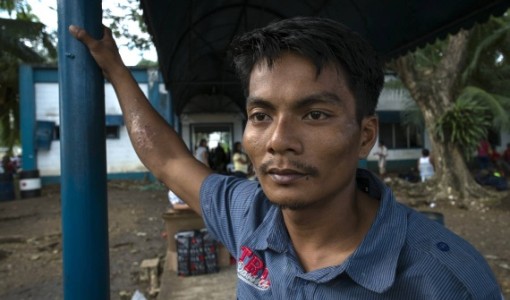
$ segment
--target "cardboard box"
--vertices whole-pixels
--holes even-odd
[[[201,216],[192,211],[179,211],[169,210],[162,215],[165,222],[165,228],[167,233],[167,237],[168,251],[176,252],[176,243],[174,237],[176,233],[180,231],[191,230],[199,230],[206,227]]]
[[[177,257],[175,235],[178,231],[195,230],[199,230],[206,227],[202,218],[202,217],[192,211],[176,211],[171,209],[166,212],[162,216],[165,222],[165,226],[167,234],[167,246],[166,265],[169,270],[177,272]],[[222,245],[218,243],[218,267],[231,266],[230,254],[226,248]]]

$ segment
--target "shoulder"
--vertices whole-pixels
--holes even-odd
[[[406,263],[408,268],[426,277],[428,281],[434,283],[435,289],[445,291],[456,291],[465,293],[475,299],[491,299],[489,295],[499,295],[499,287],[489,266],[481,254],[469,243],[437,222],[431,220],[419,212],[410,210],[409,215],[408,232],[402,258]]]
[[[234,255],[238,250],[238,242],[255,231],[267,215],[272,206],[265,196],[258,182],[233,176],[228,176],[217,174],[210,174],[203,183],[201,189],[200,198],[203,218],[207,227],[227,248]]]
[[[201,188],[200,195],[202,210],[223,211],[233,217],[246,217],[250,209],[255,211],[267,209],[269,203],[266,199],[261,187],[258,181],[232,176],[216,174],[211,174],[203,181]]]

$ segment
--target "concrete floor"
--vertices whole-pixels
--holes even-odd
[[[236,284],[237,280],[236,271],[236,266],[222,267],[219,273],[185,277],[179,276],[175,272],[165,268],[160,280],[160,290],[157,300],[198,300],[202,299],[215,300],[223,300],[236,299]]]

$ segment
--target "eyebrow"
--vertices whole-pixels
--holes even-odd
[[[296,109],[297,108],[305,107],[320,103],[333,104],[338,106],[343,105],[343,101],[336,94],[329,92],[321,92],[319,93],[311,94],[297,100],[293,105]],[[258,97],[247,97],[246,107],[259,107],[271,109],[275,106],[268,100],[264,98]]]

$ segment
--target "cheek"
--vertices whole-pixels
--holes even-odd
[[[335,130],[326,135],[328,136],[323,138],[319,141],[315,141],[312,145],[319,147],[322,154],[320,158],[327,161],[334,162],[341,162],[345,164],[347,159],[351,159],[357,162],[359,149],[359,130],[357,124],[349,124],[344,125],[341,130]]]
[[[260,154],[260,150],[262,143],[261,138],[251,130],[248,128],[246,128],[243,137],[243,146],[247,155],[248,155],[253,164],[254,164],[258,163],[256,162],[257,152],[259,156]]]

